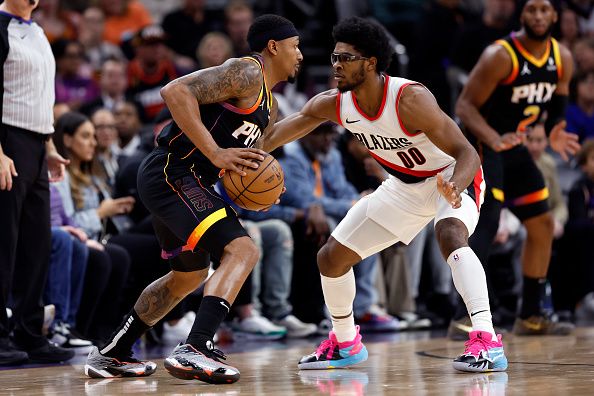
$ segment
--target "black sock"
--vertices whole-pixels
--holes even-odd
[[[108,342],[99,349],[100,353],[106,356],[118,358],[129,356],[133,345],[151,326],[149,326],[142,321],[134,310],[133,308],[130,313],[110,337]]]
[[[524,276],[523,279],[522,305],[519,318],[526,319],[531,316],[541,314],[541,301],[544,294],[545,283],[545,279],[537,278],[531,278]]]
[[[205,346],[207,341],[212,341],[213,338],[221,323],[229,312],[230,304],[225,300],[216,296],[205,296],[201,303],[190,333],[186,341],[187,344],[190,344],[202,350]]]

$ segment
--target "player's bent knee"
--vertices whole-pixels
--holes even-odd
[[[466,225],[458,219],[454,218],[446,218],[441,220],[436,224],[435,229],[436,237],[440,247],[443,256],[447,258],[452,251],[464,246],[468,246],[468,231]]]
[[[189,272],[171,271],[171,275],[173,279],[173,281],[171,285],[174,291],[175,291],[180,295],[184,296],[194,291],[206,278],[208,274],[208,269],[198,270]]]
[[[332,270],[339,270],[340,273],[348,269],[362,260],[356,253],[341,244],[332,237],[330,237],[326,244],[318,251],[317,257],[318,267],[322,273],[327,273]]]
[[[252,270],[258,261],[260,257],[260,251],[251,238],[247,237],[242,237],[232,240],[225,248],[225,254],[228,254],[235,258],[238,263],[243,263]]]

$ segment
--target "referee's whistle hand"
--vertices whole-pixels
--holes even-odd
[[[13,160],[0,151],[0,190],[5,190],[10,191],[12,188],[12,178],[18,176]]]

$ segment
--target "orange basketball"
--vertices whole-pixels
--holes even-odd
[[[242,208],[255,211],[261,210],[269,207],[274,204],[281,194],[284,184],[284,174],[279,163],[272,155],[268,154],[256,169],[244,166],[239,166],[247,175],[242,177],[235,172],[225,172],[223,178],[223,184],[227,194],[235,204]]]

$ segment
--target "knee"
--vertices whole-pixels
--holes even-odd
[[[447,259],[452,252],[457,249],[464,246],[468,246],[468,230],[462,221],[452,218],[447,218],[439,221],[435,227],[435,234],[443,257]]]
[[[538,238],[540,238],[542,234],[548,235],[552,235],[554,230],[554,220],[552,214],[548,211],[547,213],[528,220],[525,223],[529,238],[533,235],[539,235]]]
[[[233,260],[239,265],[244,266],[246,270],[251,271],[259,260],[260,258],[260,251],[253,241],[248,237],[244,237],[242,238],[238,238],[234,240],[225,247],[224,254],[229,255],[237,259]]]
[[[351,255],[341,253],[339,243],[331,237],[323,247],[318,251],[317,258],[317,262],[321,273],[325,275],[329,274],[333,274],[336,272],[344,273],[345,272],[362,259],[353,252]]]
[[[205,280],[208,273],[208,268],[205,269],[189,272],[171,271],[172,282],[171,283],[171,289],[177,294],[181,296],[185,296],[190,293],[197,289],[200,284]]]

